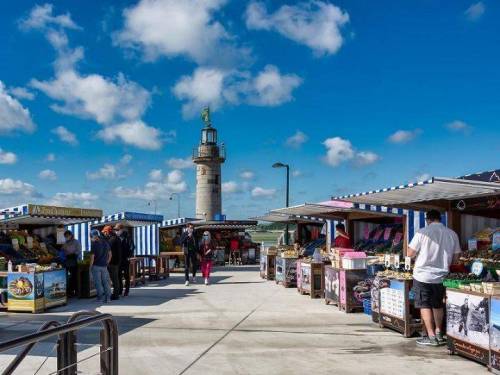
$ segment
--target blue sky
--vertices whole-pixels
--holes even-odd
[[[223,168],[224,210],[229,217],[246,218],[280,206],[284,200],[284,171],[270,169],[276,160],[292,165],[291,200],[295,204],[325,200],[334,195],[341,195],[399,184],[433,176],[452,176],[498,168],[500,97],[500,3],[493,1],[333,1],[286,1],[164,0],[120,1],[55,2],[51,3],[4,2],[0,4],[0,201],[2,207],[33,201],[65,205],[99,207],[109,213],[124,210],[152,212],[155,200],[159,211],[172,218],[178,206],[167,198],[175,191],[181,195],[183,216],[194,215],[194,170],[188,161],[201,129],[199,113],[207,103],[213,110],[212,120],[226,146],[228,158]]]

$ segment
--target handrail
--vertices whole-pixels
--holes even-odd
[[[54,336],[59,336],[58,344],[58,353],[57,360],[58,374],[76,374],[76,364],[75,331],[93,324],[101,322],[104,328],[101,332],[101,365],[101,374],[118,375],[118,332],[116,324],[111,314],[103,314],[92,311],[80,311],[71,316],[66,324],[60,325],[57,322],[48,322],[43,326],[37,332],[19,337],[5,342],[0,342],[0,352],[21,346],[26,345],[22,352],[18,354],[7,368],[2,374],[12,374],[36,343]],[[77,319],[83,316],[89,316],[83,319]],[[59,325],[51,328],[47,328],[55,324]]]

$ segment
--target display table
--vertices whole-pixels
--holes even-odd
[[[185,258],[184,252],[180,251],[182,252],[161,252],[160,255],[163,256],[168,256],[169,260],[169,272],[177,273],[182,272],[180,273],[184,273],[184,265],[183,267],[184,261],[184,256]],[[182,267],[174,267],[174,263],[176,259],[178,259],[180,264],[182,264]]]
[[[499,297],[491,297],[490,295],[458,289],[447,288],[446,293],[446,321],[447,323],[446,332],[448,340],[448,349],[451,354],[456,354],[473,360],[488,366],[490,365],[490,341],[491,343],[491,359],[492,368],[500,368],[498,361],[500,349],[500,340],[499,323],[500,316],[496,315],[500,312],[500,302]],[[491,311],[491,315],[493,319],[490,329],[490,304],[492,298],[494,299]],[[491,329],[491,335],[488,333]]]
[[[93,279],[92,273],[90,271],[90,266],[87,264],[78,264],[77,273],[77,288],[78,298],[89,298],[96,297],[97,293]]]
[[[338,268],[331,266],[325,266],[324,277],[325,286],[324,291],[325,303],[328,304],[332,303],[337,305],[341,311],[348,313],[363,311],[363,304],[355,296],[353,290],[356,285],[367,278],[367,274],[366,270],[354,270]]]
[[[324,263],[315,263],[307,262],[300,260],[297,263],[297,270],[301,269],[297,274],[297,288],[299,293],[304,294],[308,294],[312,298],[324,298]]]
[[[275,280],[277,284],[281,283],[285,287],[295,287],[297,284],[297,262],[298,258],[283,257],[279,256],[276,259],[276,263]]]
[[[260,274],[261,278],[269,280],[274,280],[275,274],[275,269],[276,255],[272,254],[261,254],[260,261]]]
[[[38,313],[52,307],[63,305],[67,304],[66,287],[66,269],[57,269],[52,271],[40,272],[9,272],[7,277],[8,287],[8,301],[7,305],[8,311],[25,311],[34,313]]]
[[[145,284],[146,280],[145,279],[145,272],[144,259],[135,257],[130,259],[130,284],[132,287],[136,287],[139,283]]]
[[[161,255],[140,255],[135,257],[142,259],[144,266],[144,276],[148,276],[148,280],[157,280],[169,277],[169,269],[168,262],[169,256],[164,253],[159,254]]]
[[[406,337],[410,337],[421,331],[422,325],[416,311],[410,298],[410,292],[412,285],[412,280],[401,280],[391,279],[389,282],[389,287],[380,289],[379,292],[379,323],[380,327],[388,327],[401,333]]]

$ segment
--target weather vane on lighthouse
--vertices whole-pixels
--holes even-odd
[[[201,118],[206,127],[211,127],[210,110],[209,106],[208,106],[204,108],[201,113]]]

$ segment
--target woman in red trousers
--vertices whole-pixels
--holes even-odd
[[[209,285],[209,279],[212,266],[212,260],[214,253],[215,247],[210,234],[208,231],[204,231],[202,239],[200,243],[201,268],[202,275],[205,280],[205,285]]]

